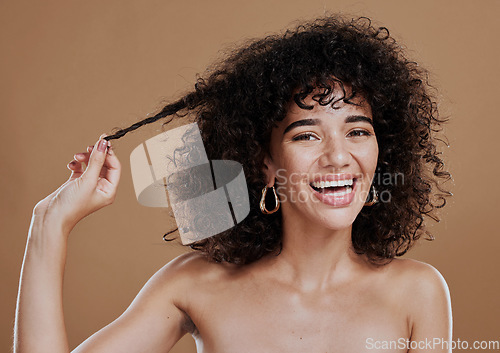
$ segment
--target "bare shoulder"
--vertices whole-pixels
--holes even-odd
[[[90,337],[73,351],[80,353],[94,352],[163,352],[167,351],[187,332],[193,332],[187,312],[188,304],[193,302],[193,293],[204,292],[196,287],[198,278],[218,267],[210,265],[208,260],[196,253],[188,253],[177,257],[158,270],[147,282],[123,314],[111,323]]]
[[[433,315],[439,312],[451,312],[451,300],[448,286],[442,274],[436,268],[429,264],[419,261],[411,259],[395,259],[389,264],[388,275],[397,287],[398,286],[401,297],[409,311],[411,317],[417,317],[423,315]]]
[[[157,274],[160,280],[164,280],[168,286],[177,285],[188,285],[191,283],[195,283],[199,281],[203,278],[212,275],[212,276],[223,271],[225,267],[221,264],[216,263],[209,260],[202,254],[198,252],[190,252],[178,256],[169,262],[160,269]]]
[[[205,285],[212,286],[216,283],[223,282],[236,267],[234,265],[218,263],[210,260],[204,255],[196,251],[183,254],[175,258],[162,267],[153,277],[157,277],[159,287],[164,288],[171,292],[179,307],[184,307],[187,301],[191,297],[185,293],[194,293],[203,294],[203,289]],[[177,293],[183,293],[181,296]]]
[[[177,273],[178,274],[189,274],[190,272],[194,272],[201,267],[206,266],[209,262],[201,253],[195,252],[189,252],[180,255],[170,261],[162,267],[161,272],[165,273],[165,275]]]
[[[196,275],[201,272],[207,262],[200,254],[194,253],[185,253],[173,259],[163,266],[152,275],[142,289],[135,301],[139,299],[146,299],[146,302],[153,303],[159,308],[166,305],[173,304],[178,307],[179,298],[183,298],[180,294],[190,289],[196,283]]]
[[[381,290],[384,296],[388,296],[399,301],[403,301],[406,308],[410,301],[407,299],[411,298],[411,303],[416,303],[421,300],[434,300],[438,297],[448,296],[449,292],[447,284],[441,273],[433,266],[424,262],[405,258],[395,258],[390,263],[377,267],[373,267],[376,276],[372,277],[381,286]]]
[[[433,266],[424,262],[411,259],[404,259],[396,258],[388,265],[389,267],[388,272],[392,278],[399,282],[410,290],[415,291],[421,294],[432,294],[438,291],[448,291],[448,287],[444,278],[440,272]]]

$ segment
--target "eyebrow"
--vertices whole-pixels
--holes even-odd
[[[304,126],[311,126],[320,125],[321,121],[318,119],[302,119],[304,120],[299,120],[292,123],[286,127],[283,134],[285,134],[291,130],[297,127]],[[351,115],[346,117],[345,122],[345,123],[366,122],[373,126],[373,122],[371,118],[361,115]]]
[[[345,119],[345,123],[364,122],[366,122],[373,126],[373,121],[371,118],[361,115],[350,115]]]
[[[289,131],[297,127],[302,126],[310,126],[319,125],[320,123],[319,119],[302,119],[304,120],[299,120],[292,123],[285,128],[284,133],[285,134]]]

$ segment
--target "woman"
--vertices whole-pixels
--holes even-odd
[[[34,208],[23,267],[16,320],[15,352],[69,352],[62,309],[62,283],[68,235],[77,222],[89,214],[113,202],[122,169],[109,141],[141,126],[174,115],[192,115],[200,128],[208,158],[235,160],[243,165],[250,197],[250,213],[242,222],[225,232],[190,244],[196,251],[181,256],[168,263],[151,278],[124,314],[81,344],[74,352],[167,352],[186,332],[193,334],[199,352],[360,352],[380,349],[393,352],[451,351],[448,346],[451,335],[451,312],[449,292],[443,277],[431,266],[414,260],[394,258],[405,253],[424,232],[423,215],[436,219],[435,209],[444,206],[447,193],[438,182],[450,178],[436,149],[435,133],[441,122],[426,80],[426,72],[408,59],[385,28],[374,28],[366,17],[350,21],[335,15],[302,25],[293,30],[250,43],[213,68],[195,86],[195,90],[163,109],[160,113],[110,136],[103,136],[67,166],[73,171],[69,180]]]

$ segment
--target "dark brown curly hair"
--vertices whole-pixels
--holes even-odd
[[[200,128],[208,158],[235,160],[243,165],[249,191],[250,212],[246,219],[233,228],[215,236],[190,244],[191,248],[205,253],[210,259],[238,264],[248,264],[270,253],[279,254],[282,244],[281,212],[266,216],[259,210],[259,201],[265,182],[263,171],[263,158],[269,144],[271,130],[277,121],[284,119],[287,105],[292,100],[303,109],[312,109],[303,102],[305,98],[319,88],[322,93],[313,97],[320,105],[333,104],[340,99],[348,103],[357,94],[362,93],[371,106],[379,150],[378,164],[374,184],[380,195],[389,195],[390,199],[362,209],[352,227],[352,245],[357,254],[365,254],[373,263],[384,263],[403,254],[424,234],[433,239],[424,228],[424,215],[438,221],[435,210],[446,205],[446,197],[452,194],[443,188],[442,183],[450,178],[438,151],[436,133],[445,120],[438,117],[437,104],[428,81],[428,72],[406,57],[401,47],[384,27],[374,27],[368,18],[347,19],[339,15],[333,15],[298,25],[293,29],[250,42],[230,54],[221,62],[208,69],[204,77],[198,78],[193,90],[171,104],[166,105],[159,113],[108,136],[107,140],[116,139],[137,128],[168,117],[166,124],[176,117],[192,115]],[[351,93],[347,96],[332,98],[335,82],[350,86]],[[393,177],[388,183],[387,176],[404,176],[403,181],[397,182]]]

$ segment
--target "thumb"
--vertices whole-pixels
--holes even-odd
[[[102,138],[108,135],[102,134],[99,139],[94,146],[89,159],[88,165],[85,171],[82,175],[82,178],[87,179],[87,178],[95,182],[97,182],[104,163],[106,159],[106,153],[108,145],[108,141]]]

